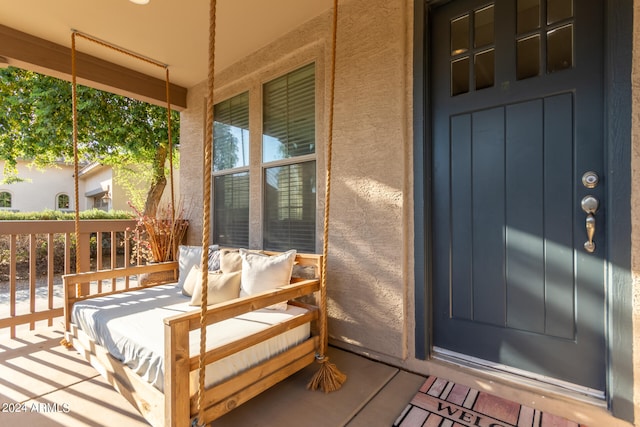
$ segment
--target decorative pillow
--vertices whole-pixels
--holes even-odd
[[[241,275],[240,271],[226,274],[218,272],[214,272],[208,271],[208,280],[207,305],[215,304],[237,298],[239,297]],[[201,271],[198,266],[194,266],[189,274],[185,285],[185,289],[189,286],[192,290],[192,297],[189,305],[201,306],[202,290],[202,280]]]
[[[201,270],[200,270],[199,266],[194,264],[191,268],[189,272],[184,278],[182,290],[182,294],[186,296],[192,296],[197,283],[200,281],[200,274]]]
[[[183,294],[187,296],[191,296],[191,293],[187,294],[184,290],[184,284],[188,274],[194,265],[200,265],[202,253],[202,246],[193,246],[179,245],[179,254],[178,259],[179,267],[178,286],[183,289]],[[219,270],[219,256],[218,245],[211,245],[209,248],[208,270]]]
[[[292,271],[296,255],[296,250],[291,250],[278,255],[272,256],[250,252],[240,248],[240,255],[242,259],[242,275],[240,296],[252,295],[277,288],[290,283]],[[278,310],[287,310],[287,305],[285,301],[268,307],[267,308]]]
[[[242,258],[240,257],[240,253],[238,249],[220,249],[220,270],[224,273],[229,273],[239,271],[242,269]]]

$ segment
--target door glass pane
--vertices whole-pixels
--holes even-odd
[[[493,44],[494,40],[494,6],[490,5],[475,12],[474,23],[474,46],[477,48]]]
[[[489,50],[475,55],[475,66],[476,90],[494,86],[494,76],[495,72],[494,59],[494,49]]]
[[[517,34],[520,35],[540,28],[540,0],[517,0]]]
[[[550,73],[573,67],[573,25],[568,25],[554,30],[549,31],[547,34],[547,72]]]
[[[547,0],[547,23],[551,24],[573,17],[573,0]]]
[[[469,57],[465,57],[456,61],[452,61],[451,66],[451,92],[452,96],[458,95],[469,91]]]
[[[468,51],[469,47],[469,15],[466,15],[451,21],[451,55],[454,56]]]
[[[517,67],[516,74],[518,80],[538,76],[540,72],[540,38],[539,34],[534,36],[523,39],[517,41]]]

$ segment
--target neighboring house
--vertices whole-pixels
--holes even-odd
[[[73,173],[74,169],[73,165],[59,163],[55,166],[44,169],[29,166],[29,162],[19,160],[17,166],[18,176],[22,181],[9,184],[0,183],[0,209],[24,212],[41,211],[47,209],[69,211],[73,210],[74,190]],[[0,168],[4,167],[4,161],[0,161]]]
[[[74,165],[62,163],[42,169],[30,166],[27,161],[19,161],[17,166],[18,170],[18,176],[22,181],[9,184],[0,184],[0,209],[21,212],[41,211],[47,209],[73,212],[75,207],[74,172]],[[115,210],[131,210],[129,203],[131,199],[131,194],[118,180],[117,174],[112,167],[95,162],[87,165],[83,165],[79,171],[79,207],[81,211],[95,209],[106,211]],[[136,186],[144,192],[147,184],[144,180]],[[178,188],[178,174],[174,172],[174,185]],[[167,199],[168,191],[164,191],[163,200]],[[0,169],[4,163],[0,162]]]
[[[112,167],[103,165],[99,163],[95,162],[82,167],[79,171],[79,193],[81,196],[79,205],[81,210],[96,209],[107,211],[114,209],[119,210],[128,210],[127,199],[126,195],[120,186],[116,185],[114,181],[114,172]]]

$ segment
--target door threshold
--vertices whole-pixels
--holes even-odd
[[[605,395],[604,391],[598,390],[550,377],[511,367],[497,363],[477,358],[438,347],[434,346],[432,352],[432,356],[437,360],[445,361],[459,366],[482,371],[482,372],[498,376],[508,381],[523,384],[538,389],[561,394],[571,398],[581,400],[587,403],[599,406],[606,407]]]

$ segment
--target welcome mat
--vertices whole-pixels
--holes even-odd
[[[439,378],[430,376],[394,423],[392,427],[546,427],[586,427],[575,422],[509,401],[505,399]]]

